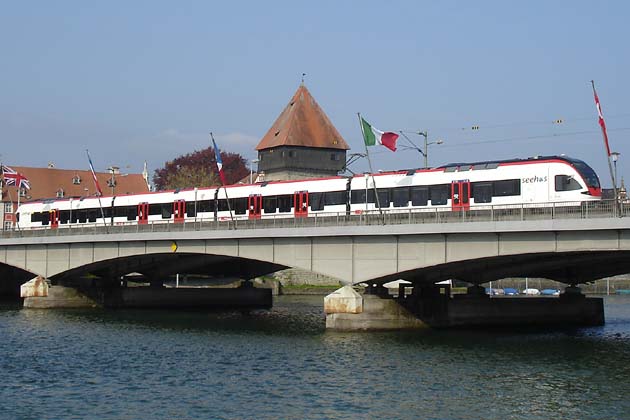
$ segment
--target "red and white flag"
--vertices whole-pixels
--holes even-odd
[[[593,88],[594,96],[596,107],[598,114],[599,124],[601,128],[606,149],[608,156],[611,156],[611,153],[609,145],[606,127],[601,107],[599,99],[595,89],[594,85],[593,83]]]

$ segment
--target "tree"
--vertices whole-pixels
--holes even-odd
[[[220,185],[220,179],[218,175],[214,150],[211,146],[207,148],[180,156],[171,161],[167,161],[163,168],[156,169],[153,178],[154,184],[157,190],[188,188],[206,186],[213,186]],[[223,164],[223,170],[228,184],[232,184],[237,182],[249,175],[249,169],[244,158],[237,153],[221,152],[221,157]]]

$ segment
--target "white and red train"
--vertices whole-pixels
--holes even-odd
[[[163,222],[214,221],[270,218],[275,217],[307,217],[342,213],[355,214],[380,208],[389,211],[423,211],[428,210],[458,211],[483,207],[521,204],[541,206],[562,203],[578,204],[601,199],[601,189],[598,177],[591,167],[582,161],[563,156],[552,156],[508,160],[449,164],[437,168],[386,172],[370,175],[256,183],[158,192],[118,196],[101,196],[102,208],[97,197],[68,198],[33,201],[22,204],[18,210],[19,229],[58,228],[80,225],[146,224]],[[377,198],[374,193],[374,182],[378,193]]]

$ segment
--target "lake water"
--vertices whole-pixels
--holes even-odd
[[[612,296],[605,299],[607,323],[602,327],[554,331],[424,331],[416,332],[342,333],[325,331],[321,297],[279,296],[272,311],[226,314],[117,310],[22,310],[8,305],[0,306],[0,419],[473,419],[630,419],[630,296]]]

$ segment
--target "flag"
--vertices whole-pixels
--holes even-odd
[[[593,84],[593,90],[596,107],[598,114],[599,124],[601,128],[605,144],[606,149],[608,156],[611,156],[611,153],[609,145],[605,122],[603,116],[598,96],[595,89]]]
[[[86,150],[90,168],[93,178],[96,189],[101,197],[103,194],[97,178],[92,161],[88,150]]]
[[[382,145],[393,151],[397,150],[396,146],[396,142],[399,136],[398,134],[391,132],[384,132],[377,129],[373,127],[366,121],[361,117],[361,121],[362,131],[364,139],[366,146],[373,146],[377,143]]]
[[[226,181],[225,176],[223,169],[223,165],[222,160],[220,155],[220,151],[216,144],[216,143],[213,137],[212,138],[213,146],[215,154],[215,158],[220,178],[223,185],[226,185]]]
[[[7,186],[11,186],[11,185],[15,186],[19,189],[26,188],[24,189],[30,190],[31,186],[29,180],[25,176],[10,168],[2,164],[1,170],[2,168],[2,175],[4,179]]]

